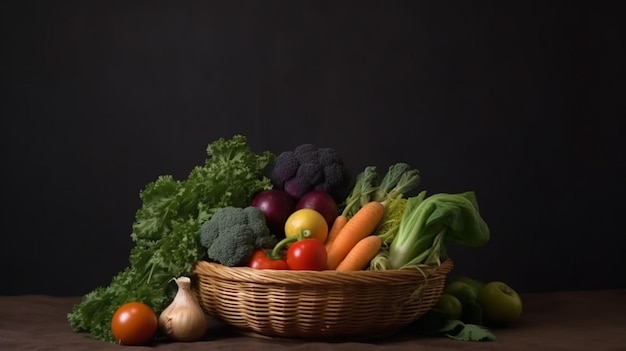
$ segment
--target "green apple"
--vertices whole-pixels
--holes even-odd
[[[479,292],[477,300],[483,311],[483,319],[486,324],[497,325],[508,325],[517,321],[521,316],[523,309],[522,301],[517,292],[506,283],[498,281],[488,282]]]
[[[462,312],[462,304],[455,296],[443,293],[439,298],[434,308],[446,314],[450,318],[454,320],[460,319]]]

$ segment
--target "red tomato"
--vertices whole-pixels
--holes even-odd
[[[295,242],[290,245],[287,251],[287,256],[286,258],[287,264],[291,270],[312,270],[319,271],[327,269],[327,252],[324,243],[317,239],[303,239]]]
[[[131,345],[135,346],[148,344],[154,337],[157,331],[158,325],[158,320],[153,310],[145,304],[138,302],[131,302],[123,305],[116,310],[111,322],[111,329],[116,341],[120,344],[125,345]]]
[[[267,256],[269,255],[262,249],[257,249],[253,254],[248,264],[249,267],[257,269],[267,269],[284,270],[288,270],[289,268],[285,260],[281,258],[274,259]]]

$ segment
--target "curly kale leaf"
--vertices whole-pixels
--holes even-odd
[[[197,235],[200,225],[211,217],[218,209],[228,206],[246,207],[255,193],[272,187],[268,178],[264,176],[265,167],[275,158],[268,150],[258,155],[252,151],[244,136],[237,135],[230,139],[219,139],[208,145],[205,165],[195,167],[185,180],[180,181],[167,174],[146,185],[140,193],[142,207],[137,210],[133,224],[131,237],[135,245],[130,251],[129,266],[114,276],[108,286],[97,288],[86,294],[67,316],[72,329],[77,332],[86,332],[96,339],[115,342],[110,330],[110,321],[116,309],[126,302],[141,301],[153,308],[158,315],[173,297],[175,290],[169,283],[173,277],[191,274],[194,265],[205,253]]]

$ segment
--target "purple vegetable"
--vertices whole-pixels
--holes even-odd
[[[310,191],[303,195],[296,204],[295,210],[306,208],[315,210],[321,214],[325,219],[328,225],[328,228],[331,228],[338,214],[338,208],[336,202],[328,193],[321,191]]]
[[[252,200],[251,205],[261,210],[264,214],[266,219],[266,223],[272,234],[279,238],[284,237],[284,226],[287,219],[293,212],[295,207],[295,201],[289,194],[284,191],[277,189],[271,189],[262,191],[256,194]]]

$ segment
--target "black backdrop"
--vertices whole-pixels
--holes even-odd
[[[492,242],[480,249],[450,246],[457,273],[507,281],[522,292],[624,287],[624,160],[620,151],[624,144],[624,34],[617,6],[609,7],[599,2],[511,2],[289,1],[117,2],[23,1],[2,5],[1,102],[2,177],[1,264],[0,294],[80,295],[108,281],[126,265],[131,244],[130,231],[142,187],[162,173],[184,178],[193,166],[204,161],[206,144],[220,137],[245,134],[256,151],[280,152],[305,142],[336,148],[354,173],[371,164],[383,170],[393,162],[405,161],[422,170],[421,188],[431,192],[476,190],[483,215],[492,229]]]

